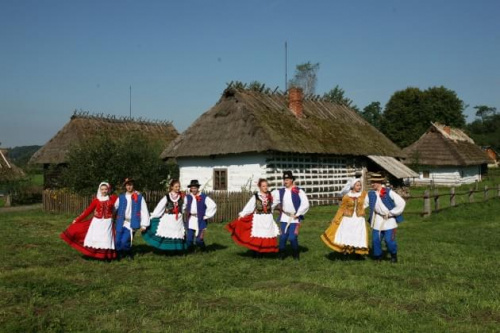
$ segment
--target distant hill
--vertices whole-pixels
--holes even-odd
[[[34,153],[42,147],[38,145],[31,145],[29,146],[20,146],[8,149],[8,156],[11,161],[18,166],[22,168],[26,167],[27,164],[29,160]]]

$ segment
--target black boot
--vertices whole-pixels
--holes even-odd
[[[286,257],[285,251],[284,250],[280,250],[279,253],[279,258],[280,260],[284,260]]]
[[[394,264],[398,262],[397,255],[398,254],[391,254],[391,263],[392,263]]]
[[[374,255],[373,260],[380,263],[381,261],[382,263],[382,256],[375,256]]]
[[[294,260],[298,260],[296,261],[300,260],[300,253],[298,249],[294,249],[293,252],[293,256]]]

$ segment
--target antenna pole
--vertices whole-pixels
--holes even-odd
[[[287,41],[285,41],[285,93],[288,89],[288,81],[287,76],[288,76],[287,72],[288,64],[288,54]]]

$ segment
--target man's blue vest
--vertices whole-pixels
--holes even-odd
[[[130,222],[132,230],[141,228],[141,205],[143,198],[141,194],[137,193],[137,201],[131,200],[132,205],[131,210],[131,220]],[[119,196],[119,205],[117,210],[116,225],[116,232],[121,232],[125,218],[125,214],[127,206],[127,201],[125,193],[124,193]]]
[[[200,201],[196,201],[197,209],[197,214],[199,229],[200,230],[206,229],[207,225],[207,221],[202,218],[205,216],[206,210],[205,199],[206,201],[206,194],[202,193],[200,194],[201,199]],[[190,216],[191,208],[191,206],[193,202],[193,196],[188,194],[187,199],[187,206],[188,216]]]
[[[301,203],[301,200],[298,192],[299,190],[300,192],[300,188],[296,187],[298,191],[296,192],[292,191],[291,192],[292,203],[293,203],[295,210],[296,213],[299,208]],[[279,188],[280,203],[283,211],[283,200],[285,192],[285,188],[281,188],[280,190]],[[304,220],[304,216],[302,215],[298,217],[299,222],[303,221]],[[279,217],[279,218],[278,222],[282,222],[281,221],[282,212]]]
[[[372,190],[368,192],[369,202],[370,211],[369,220],[370,224],[373,215],[377,198],[376,191]],[[382,203],[390,210],[391,210],[395,207],[395,203],[394,202],[390,196],[390,193],[391,189],[387,188],[385,188],[386,193],[384,197],[382,198],[381,196]],[[394,216],[394,217],[397,223],[403,222],[403,220],[404,220],[402,215]]]

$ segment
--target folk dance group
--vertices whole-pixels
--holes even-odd
[[[206,247],[204,240],[208,220],[215,215],[217,208],[216,203],[209,197],[199,191],[200,185],[197,180],[192,180],[188,186],[190,194],[185,195],[178,180],[172,180],[169,185],[169,191],[159,202],[153,212],[149,214],[144,197],[134,189],[134,180],[127,178],[123,184],[126,192],[118,196],[109,194],[110,186],[106,181],[99,184],[96,197],[85,211],[61,234],[61,238],[84,255],[92,258],[109,260],[126,257],[133,258],[131,249],[135,232],[140,229],[144,240],[148,245],[164,251],[189,251],[197,247],[203,251]],[[365,217],[365,209],[369,208],[368,221],[372,230],[372,250],[375,260],[382,260],[382,240],[384,240],[393,263],[397,262],[396,228],[403,219],[402,215],[406,202],[396,193],[383,185],[385,180],[380,174],[374,174],[370,179],[372,186],[372,191],[362,191],[361,179],[351,179],[342,191],[344,195],[341,204],[328,229],[320,236],[323,242],[331,249],[346,255],[353,253],[364,256],[369,254],[369,235]],[[284,187],[272,192],[268,191],[268,182],[261,178],[258,183],[259,191],[253,195],[240,213],[237,219],[225,226],[235,243],[253,251],[254,257],[260,257],[265,253],[278,253],[281,260],[286,258],[285,252],[287,241],[291,244],[293,258],[298,261],[300,257],[298,235],[305,215],[309,209],[309,202],[304,190],[294,185],[295,178],[291,171],[285,171],[283,175]],[[278,225],[274,222],[273,213],[277,208],[279,212]],[[86,219],[92,214],[92,219]]]

